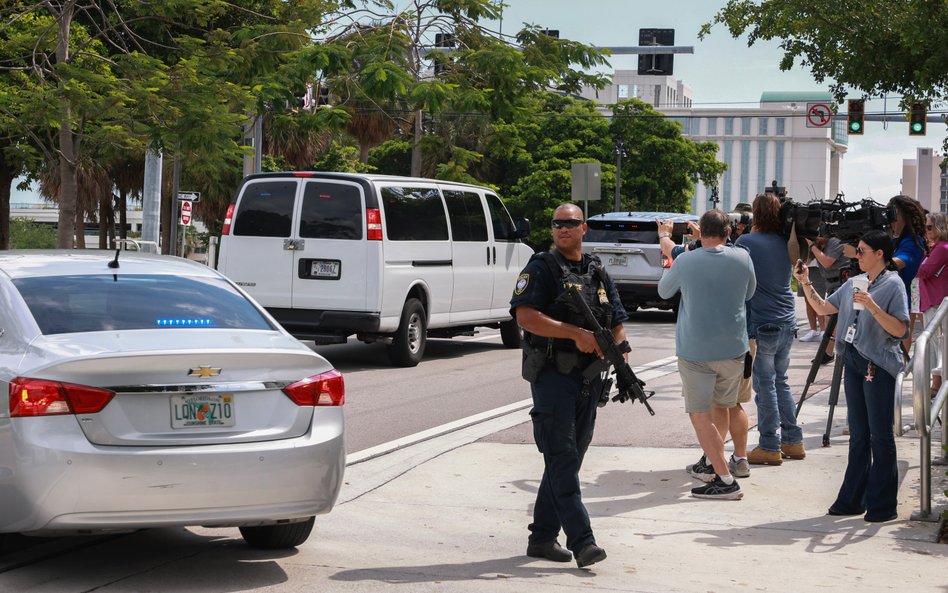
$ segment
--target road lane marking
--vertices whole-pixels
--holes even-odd
[[[527,420],[517,413],[532,405],[532,398],[523,400],[444,424],[347,455],[347,466],[351,466],[456,431],[491,421],[498,421],[498,427],[493,428],[493,432],[522,423]],[[650,362],[635,370],[637,377],[647,382],[677,372],[677,356],[672,356]],[[615,395],[618,391],[614,388],[609,395]]]

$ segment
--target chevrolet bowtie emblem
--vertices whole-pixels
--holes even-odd
[[[221,372],[221,368],[214,368],[205,365],[195,368],[191,368],[187,376],[196,376],[202,378],[207,378],[213,376],[218,376]]]

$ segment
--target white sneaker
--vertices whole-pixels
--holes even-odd
[[[804,342],[812,342],[820,340],[820,332],[811,329],[805,334],[799,338],[799,341]]]

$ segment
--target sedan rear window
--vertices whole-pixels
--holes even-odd
[[[256,329],[267,330],[275,329],[247,299],[222,278],[189,276],[108,274],[93,275],[25,277],[14,279],[14,284],[24,299],[43,334],[145,329],[208,328]]]
[[[582,241],[586,242],[645,244],[658,244],[657,223],[644,221],[615,221],[589,220],[587,232]]]

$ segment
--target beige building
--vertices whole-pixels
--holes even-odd
[[[929,211],[948,212],[948,159],[938,153],[932,148],[916,148],[916,159],[904,159],[902,165],[902,186],[901,193],[916,199]]]

